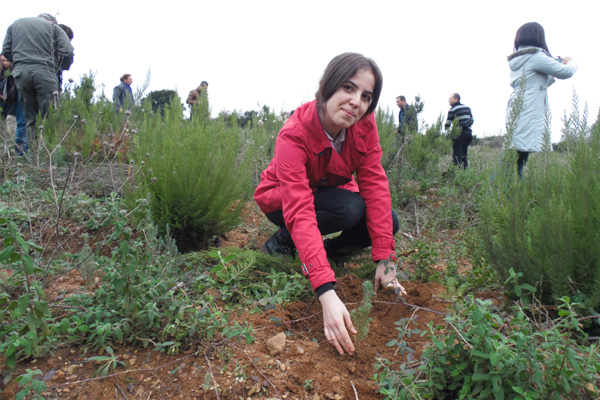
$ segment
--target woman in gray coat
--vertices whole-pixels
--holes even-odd
[[[521,177],[523,168],[526,163],[530,152],[538,152],[542,150],[543,144],[543,134],[547,103],[547,88],[555,82],[554,78],[565,79],[570,78],[577,71],[577,66],[571,57],[552,57],[546,44],[544,28],[538,23],[530,22],[520,27],[516,34],[514,45],[514,53],[507,57],[511,71],[510,80],[513,91],[509,100],[506,117],[508,121],[512,105],[517,98],[521,89],[522,79],[524,79],[523,105],[518,118],[510,147],[516,148],[518,153],[518,172]]]

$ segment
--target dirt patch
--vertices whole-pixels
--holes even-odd
[[[22,361],[12,373],[3,366],[0,378],[0,399],[12,399],[19,390],[14,378],[30,370],[40,369],[44,374],[36,377],[45,381],[49,389],[43,394],[46,399],[126,399],[130,400],[167,399],[266,399],[271,398],[294,399],[381,399],[376,383],[373,379],[375,362],[379,358],[401,362],[406,360],[407,353],[401,352],[398,346],[385,346],[390,341],[398,338],[398,321],[415,318],[418,324],[410,326],[425,331],[428,323],[441,324],[449,303],[443,300],[446,287],[438,284],[403,282],[408,294],[398,299],[390,290],[379,291],[373,299],[372,320],[367,338],[361,341],[355,341],[357,352],[353,357],[340,356],[324,338],[321,306],[316,297],[260,313],[245,312],[238,318],[252,324],[257,340],[251,344],[234,340],[192,349],[177,355],[169,355],[144,348],[125,345],[115,346],[114,352],[125,365],[111,370],[108,378],[90,378],[103,365],[88,359],[99,354],[80,346],[59,349],[50,356],[31,361]],[[239,227],[220,237],[222,246],[242,247],[256,249],[271,235],[274,228],[255,206],[248,206]],[[57,278],[49,287],[46,295],[50,302],[58,302],[61,298],[96,288],[85,285],[78,268]],[[361,279],[352,275],[341,277],[336,288],[340,298],[351,311],[362,299]],[[265,344],[268,339],[282,332],[286,333],[287,343],[284,352],[275,356],[270,356]],[[406,339],[417,361],[420,357],[428,341],[417,334]]]
[[[397,346],[386,346],[387,342],[398,337],[395,323],[402,319],[417,317],[417,329],[425,330],[428,322],[441,323],[448,304],[438,300],[445,288],[437,284],[414,284],[406,281],[407,296],[399,300],[391,291],[380,291],[373,299],[372,320],[368,337],[356,343],[357,352],[354,357],[340,356],[324,338],[321,308],[316,298],[309,301],[292,303],[283,309],[271,310],[261,314],[245,314],[240,317],[253,325],[257,340],[252,344],[233,342],[173,356],[147,349],[122,346],[114,349],[119,359],[127,363],[127,369],[115,369],[114,376],[99,380],[88,380],[102,364],[85,360],[97,354],[86,353],[83,347],[58,350],[54,356],[20,364],[13,377],[23,374],[26,368],[40,369],[49,388],[45,395],[49,399],[159,399],[276,398],[297,399],[312,398],[316,395],[323,399],[354,399],[357,394],[360,399],[381,399],[372,377],[375,371],[373,365],[378,357],[398,361],[406,360]],[[342,278],[338,284],[338,293],[349,309],[354,309],[362,298],[361,279],[349,275]],[[281,332],[286,332],[287,342],[285,352],[271,358],[265,344],[268,339]],[[407,340],[418,360],[427,341],[416,334]],[[13,378],[3,389],[0,398],[11,399],[18,390]],[[208,373],[218,383],[219,397],[213,387],[203,387]],[[65,281],[72,280],[72,286],[79,286],[79,280],[66,276]]]

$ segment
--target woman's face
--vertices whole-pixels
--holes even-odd
[[[349,127],[358,121],[364,114],[368,108],[372,99],[375,82],[374,76],[371,70],[367,68],[363,68],[358,70],[356,74],[346,81],[323,105],[323,109],[322,124],[325,131],[331,135],[336,135],[343,129]]]
[[[9,69],[11,66],[11,62],[7,61],[9,60],[4,57],[5,56],[0,56],[0,60],[2,67],[6,68],[4,69]]]
[[[128,84],[126,85],[131,85],[133,81],[132,76],[129,76],[124,82]]]

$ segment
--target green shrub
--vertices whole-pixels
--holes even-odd
[[[158,114],[146,116],[138,134],[136,146],[136,162],[143,167],[143,173],[136,175],[139,198],[149,192],[152,214],[161,234],[165,234],[168,227],[181,250],[205,247],[214,235],[221,234],[236,225],[250,190],[249,168],[243,155],[242,136],[236,126],[228,128],[222,119],[214,121],[200,117],[204,114],[198,111],[190,121],[181,119],[182,109],[180,104],[174,102],[165,108],[164,119]]]
[[[407,185],[407,181],[417,179],[424,182],[433,179],[438,180],[446,167],[443,163],[443,159],[448,158],[451,151],[450,141],[442,134],[443,122],[442,114],[436,123],[430,127],[425,127],[425,134],[409,131],[403,143],[400,135],[396,133],[395,124],[396,115],[388,110],[377,109],[376,118],[382,151],[382,165],[387,173],[393,205],[397,207],[403,207],[408,201],[410,189]],[[417,116],[422,110],[424,105],[418,96],[412,106],[417,110]]]
[[[600,247],[597,242],[600,235],[600,154],[600,129],[588,130],[584,115],[580,118],[574,102],[574,111],[565,121],[564,133],[568,140],[566,153],[551,153],[547,151],[531,157],[521,180],[516,173],[516,155],[514,150],[505,151],[499,170],[487,183],[480,210],[480,235],[486,257],[503,279],[508,279],[510,267],[523,275],[523,281],[532,285],[540,284],[544,302],[566,295],[572,295],[587,307],[597,308],[600,304]]]
[[[583,345],[578,343],[582,336],[574,306],[567,297],[562,299],[557,320],[537,321],[527,315],[545,315],[546,310],[515,305],[509,317],[495,308],[490,300],[475,299],[470,294],[466,302],[459,304],[455,314],[446,317],[444,326],[434,326],[430,322],[427,334],[433,343],[425,349],[421,360],[418,364],[403,363],[397,371],[388,360],[379,360],[375,377],[387,399],[417,398],[418,399],[548,399],[581,398],[582,394],[594,391],[598,396],[598,374],[600,370],[600,352],[597,345]]]
[[[451,143],[446,136],[442,135],[444,120],[441,114],[436,123],[426,129],[425,134],[416,134],[408,144],[406,148],[405,158],[407,163],[406,167],[410,172],[410,177],[415,178],[439,178],[442,172],[440,169],[440,162],[443,158],[447,158],[451,153]],[[444,165],[443,170],[448,169]]]

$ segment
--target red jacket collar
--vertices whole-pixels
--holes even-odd
[[[313,150],[317,153],[321,152],[327,148],[333,147],[323,128],[318,114],[317,105],[317,100],[312,101],[304,104],[297,108],[288,123],[300,125],[303,131],[307,133],[309,141]],[[367,150],[362,137],[373,128],[374,122],[374,114],[360,120],[348,129],[346,135],[346,143],[353,143],[353,147],[359,152],[364,154]]]

